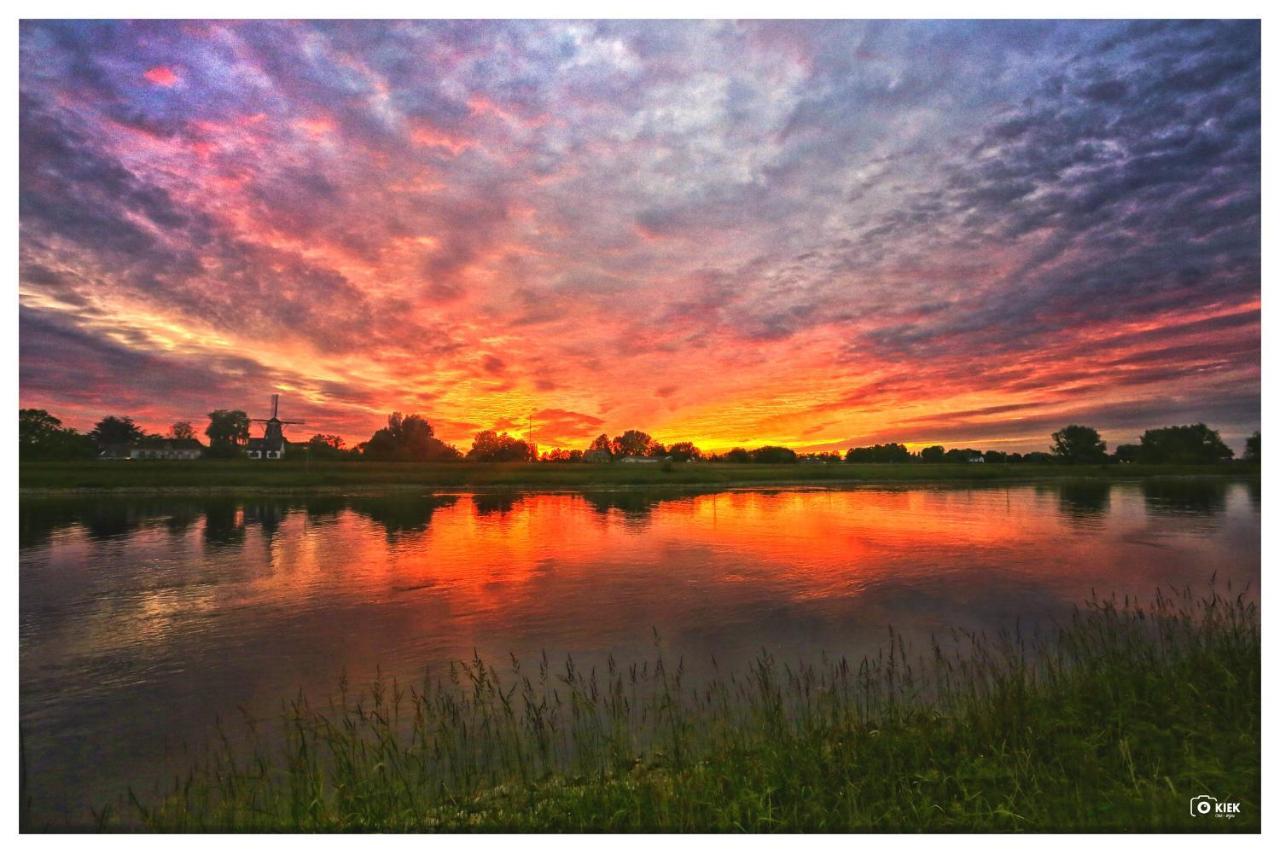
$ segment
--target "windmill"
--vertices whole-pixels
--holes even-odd
[[[272,394],[271,417],[268,419],[251,419],[251,422],[261,423],[265,425],[263,437],[259,439],[250,439],[248,444],[247,451],[249,458],[258,459],[283,459],[286,444],[283,434],[283,425],[302,425],[304,421],[287,421],[279,419],[278,414],[279,394]]]

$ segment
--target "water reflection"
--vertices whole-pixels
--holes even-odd
[[[1108,514],[1110,507],[1111,484],[1104,482],[1079,481],[1062,483],[1057,490],[1060,510],[1063,515],[1079,522],[1099,522]]]
[[[426,530],[437,510],[455,505],[458,496],[402,495],[391,497],[364,497],[351,499],[349,505],[352,510],[378,523],[384,530],[389,540],[403,534],[418,533]]]
[[[163,776],[166,744],[200,743],[217,718],[234,718],[241,708],[265,715],[298,689],[323,697],[344,670],[356,684],[380,668],[406,680],[455,657],[573,653],[584,665],[610,653],[623,660],[651,655],[655,629],[665,649],[686,656],[692,671],[713,657],[729,668],[767,646],[783,659],[869,652],[883,642],[889,625],[911,638],[953,627],[993,631],[1018,620],[1027,628],[1062,617],[1091,591],[1147,594],[1160,585],[1201,584],[1212,572],[1239,585],[1259,577],[1259,495],[1255,485],[1222,481],[1171,481],[1113,485],[1090,483],[986,488],[728,491],[622,490],[580,493],[219,498],[23,500],[20,515],[20,711],[37,811],[51,819],[84,819],[85,805],[118,795],[127,781]]]
[[[1148,511],[1154,515],[1167,516],[1216,516],[1226,511],[1228,490],[1234,485],[1225,479],[1215,478],[1170,478],[1149,480],[1142,483],[1142,490]]]
[[[495,492],[493,493],[480,493],[472,496],[472,503],[477,515],[482,517],[492,515],[505,515],[511,512],[516,505],[522,500],[522,494],[513,492]]]

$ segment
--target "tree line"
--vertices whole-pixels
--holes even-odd
[[[1095,428],[1072,423],[1052,434],[1049,450],[1023,453],[932,445],[913,452],[900,442],[850,448],[843,455],[834,451],[802,454],[784,446],[739,447],[719,453],[705,452],[688,440],[666,445],[640,429],[631,429],[612,437],[601,433],[583,450],[554,449],[540,454],[532,443],[501,431],[487,430],[477,433],[466,453],[440,439],[424,415],[394,413],[368,440],[349,447],[340,435],[316,434],[304,442],[289,442],[289,453],[303,452],[316,459],[424,462],[476,461],[573,463],[644,459],[683,462],[780,464],[801,463],[986,463],[1009,464],[1211,464],[1232,461],[1235,453],[1204,423],[1147,429],[1136,444],[1120,444],[1111,452]],[[29,460],[92,459],[112,448],[161,441],[198,442],[194,426],[188,421],[176,421],[165,434],[149,434],[127,416],[105,416],[86,434],[62,425],[60,420],[43,409],[19,409],[20,458]],[[240,457],[249,439],[250,419],[242,410],[215,410],[207,416],[205,455],[215,458]],[[1247,438],[1244,461],[1261,461],[1261,435],[1259,431]]]

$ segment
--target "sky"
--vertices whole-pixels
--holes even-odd
[[[585,447],[594,436],[633,428],[714,449],[770,443],[817,451],[890,441],[1013,450],[1047,449],[1050,433],[1071,422],[1094,425],[1114,447],[1152,427],[1206,421],[1238,450],[1260,423],[1260,31],[1257,22],[24,22],[20,26],[20,399],[84,430],[105,414],[128,415],[158,433],[178,419],[203,427],[213,408],[239,408],[263,418],[276,391],[293,440],[324,432],[361,442],[394,411],[421,413],[463,451],[479,429],[529,430],[540,447]]]

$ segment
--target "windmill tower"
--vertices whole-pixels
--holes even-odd
[[[247,456],[252,459],[283,459],[286,443],[283,434],[283,425],[302,425],[304,421],[288,421],[279,419],[278,414],[279,394],[273,394],[270,419],[251,419],[252,422],[265,424],[263,438],[250,439],[247,448]]]

